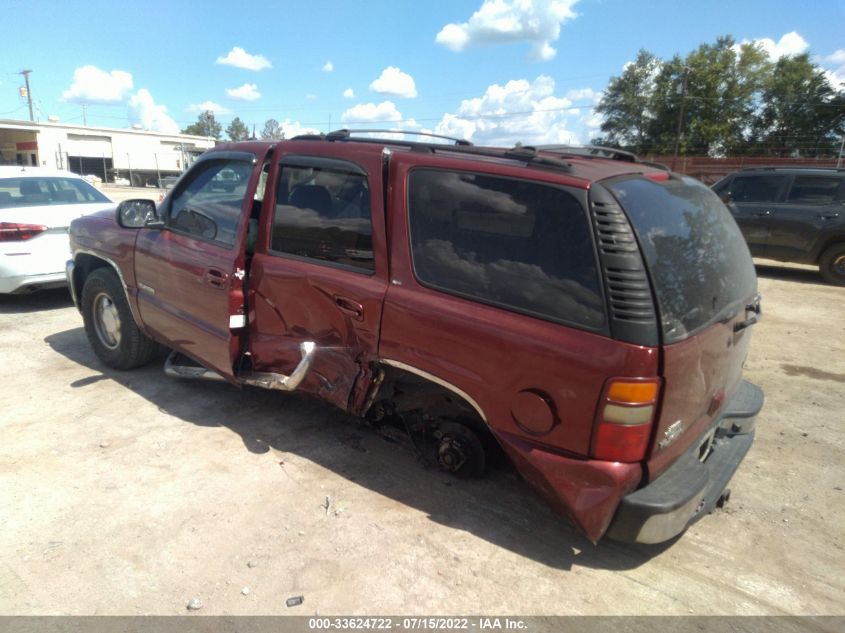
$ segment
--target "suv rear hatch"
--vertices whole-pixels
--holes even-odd
[[[656,298],[661,337],[661,374],[664,380],[662,403],[646,462],[648,479],[653,480],[696,443],[702,460],[707,456],[717,420],[739,385],[750,338],[750,328],[759,313],[756,272],[746,244],[732,216],[715,194],[695,179],[673,174],[664,178],[660,173],[656,179],[632,175],[603,182],[625,210],[637,236]]]

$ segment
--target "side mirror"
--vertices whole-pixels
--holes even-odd
[[[158,219],[156,207],[156,203],[152,200],[146,199],[131,199],[122,201],[117,207],[116,214],[116,220],[119,226],[126,228],[164,228],[164,223]]]
[[[727,205],[733,202],[733,197],[730,191],[729,190],[725,190],[719,196],[722,201],[725,205]]]

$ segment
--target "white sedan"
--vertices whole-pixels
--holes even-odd
[[[114,207],[116,204],[80,177],[70,172],[18,166],[0,166],[0,293],[20,293],[66,285],[65,264],[69,255],[68,227],[73,219],[91,213]]]

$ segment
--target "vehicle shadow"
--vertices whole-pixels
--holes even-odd
[[[143,397],[174,418],[199,426],[225,427],[239,434],[247,451],[258,454],[274,450],[304,458],[366,488],[424,512],[434,522],[471,533],[498,546],[557,569],[570,570],[574,565],[611,570],[625,570],[640,566],[672,545],[672,541],[658,546],[632,546],[606,541],[594,546],[541,501],[514,473],[501,467],[479,480],[459,480],[438,470],[435,465],[420,464],[410,446],[392,440],[362,422],[318,400],[301,395],[231,387],[209,382],[168,379],[157,363],[128,373],[105,368],[92,352],[81,327],[48,336],[45,341],[57,353],[100,374],[73,382],[71,388],[82,389],[101,380],[113,380]]]
[[[12,295],[0,294],[0,314],[22,314],[71,307],[73,303],[67,288],[57,288],[38,291],[31,294],[18,294]]]
[[[822,278],[817,270],[812,269],[765,264],[755,262],[756,271],[758,276],[771,279],[823,286],[830,286]]]

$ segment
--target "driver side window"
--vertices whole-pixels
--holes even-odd
[[[197,238],[230,246],[234,244],[239,223],[242,215],[247,185],[253,168],[250,162],[228,159],[204,161],[194,168],[189,179],[172,198],[167,223],[172,230],[190,235]]]

